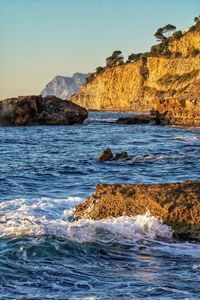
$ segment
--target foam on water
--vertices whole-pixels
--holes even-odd
[[[200,137],[198,136],[178,136],[174,139],[179,140],[185,142],[197,143],[200,142]]]
[[[191,256],[195,258],[200,258],[200,245],[188,242],[182,243],[174,241],[172,237],[173,233],[172,229],[161,221],[148,213],[132,217],[122,216],[122,217],[99,220],[83,219],[72,221],[74,212],[75,205],[83,201],[80,197],[70,197],[66,199],[43,198],[31,200],[25,199],[17,199],[9,201],[4,201],[0,203],[0,238],[7,237],[31,237],[54,236],[58,238],[66,239],[66,241],[76,242],[80,244],[93,242],[106,244],[116,242],[122,244],[126,244],[135,246],[139,240],[153,241],[154,245],[154,249],[173,256],[181,255],[186,256]],[[199,263],[194,267],[199,269]]]
[[[86,124],[91,124],[106,123],[116,123],[117,119],[118,118],[105,118],[107,119],[100,118],[102,119],[98,118],[89,118],[83,123]]]
[[[55,199],[41,198],[36,201],[24,199],[18,199],[10,201],[5,201],[0,203],[0,207],[1,211],[0,216],[0,237],[11,236],[32,236],[53,235],[81,243],[84,242],[89,242],[98,240],[108,242],[118,240],[134,241],[141,238],[152,239],[160,239],[169,240],[172,236],[172,232],[171,228],[164,224],[161,221],[147,213],[144,215],[140,215],[133,217],[126,217],[126,216],[97,221],[86,219],[71,222],[74,211],[74,205],[82,201],[80,197],[71,197],[67,199]]]

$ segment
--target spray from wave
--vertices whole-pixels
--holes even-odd
[[[67,199],[55,199],[41,198],[36,201],[24,199],[18,199],[10,201],[5,201],[0,203],[0,207],[1,211],[0,216],[0,237],[11,236],[38,236],[49,235],[58,237],[81,243],[86,242],[100,241],[106,243],[114,241],[135,241],[142,238],[149,239],[155,239],[170,240],[172,237],[172,231],[170,227],[162,223],[162,221],[147,213],[144,215],[140,215],[133,217],[122,216],[122,217],[96,221],[87,219],[83,219],[75,221],[71,221],[74,211],[74,206],[82,201],[82,199],[78,197],[71,197]]]

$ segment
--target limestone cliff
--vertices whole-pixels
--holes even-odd
[[[182,36],[179,40],[171,39],[168,46],[170,54],[166,55],[163,54],[155,56],[150,53],[144,55],[139,59],[132,62],[106,68],[98,74],[94,74],[94,79],[83,85],[80,92],[71,97],[72,101],[90,110],[123,111],[146,112],[155,109],[162,113],[167,123],[179,125],[200,125],[200,31],[192,27],[189,31]]]

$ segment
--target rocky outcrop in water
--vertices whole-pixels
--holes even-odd
[[[105,67],[104,70],[97,74],[87,83],[83,85],[79,93],[71,97],[71,101],[91,110],[148,112],[152,109],[156,110],[162,115],[162,119],[165,124],[183,125],[190,126],[200,126],[200,64],[200,25],[196,25],[183,35],[179,40],[173,39],[169,42],[167,53],[156,55],[152,53],[148,53],[145,60],[144,55],[139,59],[127,63],[109,67]]]
[[[57,76],[50,81],[41,92],[41,95],[44,97],[51,95],[53,95],[59,98],[64,99],[68,99],[74,94],[79,92],[81,87],[86,81],[86,80],[90,74],[76,73],[75,73],[71,76],[73,77]]]
[[[121,118],[117,119],[116,124],[123,124],[127,125],[138,124],[150,124],[151,122],[151,116],[148,114],[140,114],[136,115],[127,117],[119,117]]]
[[[97,161],[107,161],[112,159],[113,158],[113,154],[110,148],[105,148],[99,155],[97,158]]]
[[[9,126],[32,125],[58,125],[81,124],[87,118],[88,114],[87,110],[75,104],[70,101],[60,99],[54,96],[49,96],[45,98],[41,96],[21,96],[17,98],[11,98],[0,101],[0,126]]]
[[[123,151],[118,153],[117,152],[114,156],[112,150],[109,148],[105,148],[99,155],[96,160],[101,162],[102,161],[122,161],[131,160],[135,157],[133,156],[129,156],[127,152],[125,151]]]
[[[171,226],[174,231],[174,235],[179,238],[186,239],[192,239],[200,241],[200,181],[186,181],[182,183],[172,183],[148,185],[146,184],[98,184],[95,193],[89,196],[87,200],[76,207],[75,216],[78,218],[89,218],[97,220],[114,217],[143,215],[147,212],[156,217],[162,219],[164,223]]]

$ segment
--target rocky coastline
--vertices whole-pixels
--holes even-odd
[[[95,193],[88,197],[86,201],[76,206],[75,215],[76,218],[84,218],[96,220],[119,217],[122,216],[130,216],[143,215],[147,212],[156,217],[163,220],[164,223],[172,227],[174,233],[174,237],[183,240],[193,240],[200,241],[200,181],[186,181],[181,183],[175,183],[155,184],[151,185],[145,184],[97,184]]]
[[[199,23],[192,27],[178,39],[169,39],[168,44],[168,48],[158,54],[151,52],[144,53],[140,55],[132,61],[123,62],[110,66],[103,67],[97,72],[82,86],[80,92],[72,96],[70,100],[84,107],[89,110],[104,111],[129,111],[143,113],[149,113],[152,109],[158,111],[164,124],[187,126],[200,126],[200,107],[199,103],[200,99],[200,32]],[[152,47],[159,47],[159,44]]]

